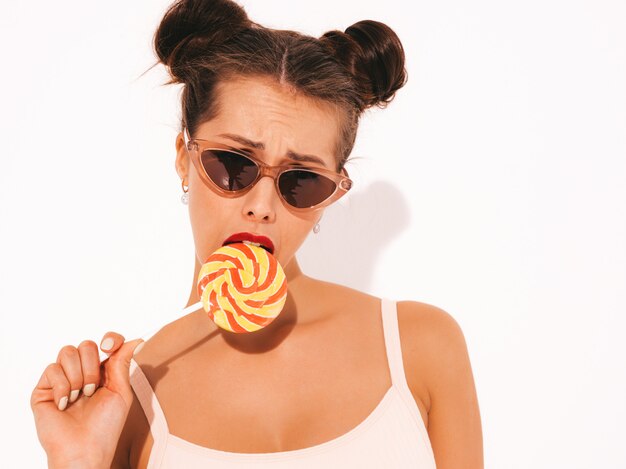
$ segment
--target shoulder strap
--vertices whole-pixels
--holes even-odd
[[[405,375],[400,340],[397,315],[397,309],[396,302],[383,298],[381,306],[382,312],[382,318],[386,351],[392,380],[392,385],[397,387],[404,391],[409,390]]]
[[[409,413],[417,424],[418,431],[421,435],[423,443],[427,448],[427,453],[424,461],[430,460],[424,467],[435,467],[435,462],[432,455],[432,448],[428,433],[416,401],[411,392],[406,379],[404,368],[398,324],[397,309],[397,302],[382,298],[382,311],[383,325],[386,349],[392,380],[392,386],[395,386]]]
[[[134,359],[131,359],[129,372],[130,378],[130,383],[145,414],[150,426],[150,430],[153,440],[153,446],[151,452],[147,469],[157,468],[160,464],[165,450],[169,431],[163,411],[151,386],[144,373]]]

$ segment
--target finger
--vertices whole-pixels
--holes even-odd
[[[129,369],[130,365],[130,361],[136,348],[144,342],[141,338],[125,343],[116,353],[111,356],[105,365],[107,378],[106,383],[107,388],[122,395],[129,407],[132,402],[132,391],[130,387]]]
[[[51,363],[44,371],[31,397],[31,408],[42,402],[53,400],[59,410],[64,410],[67,406],[69,398],[70,388],[70,383],[64,373],[60,364],[56,363]]]
[[[114,332],[108,332],[104,335],[100,345],[100,349],[105,352],[109,354],[113,353],[117,350],[123,345],[125,340],[122,335]]]
[[[82,389],[85,396],[91,396],[100,382],[100,361],[98,353],[98,347],[96,343],[90,340],[86,340],[79,344],[78,349],[82,369],[83,381],[83,385]]]
[[[70,384],[70,389],[69,402],[71,403],[75,401],[78,397],[79,392],[83,385],[83,377],[80,356],[76,347],[68,345],[62,348],[59,353],[57,359],[57,364],[61,365],[62,369]]]

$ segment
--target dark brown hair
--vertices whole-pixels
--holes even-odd
[[[182,126],[186,126],[193,137],[199,125],[217,116],[216,86],[223,80],[239,76],[248,77],[256,76],[269,77],[303,95],[321,100],[339,107],[344,112],[336,152],[338,170],[342,168],[353,148],[360,115],[367,108],[373,106],[385,107],[407,80],[402,43],[392,29],[380,22],[369,20],[360,21],[342,31],[332,30],[316,38],[293,31],[266,28],[249,20],[243,8],[234,2],[227,0],[178,0],[169,7],[154,35],[154,47],[160,62],[167,66],[171,79],[165,84],[184,83],[182,95]]]

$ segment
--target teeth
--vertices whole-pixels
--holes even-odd
[[[253,245],[258,247],[262,247],[259,243],[251,242],[253,241],[244,240],[243,243],[246,244]]]
[[[271,252],[266,246],[262,245],[259,243],[253,242],[248,240],[244,240],[243,243],[249,245],[253,245],[261,248],[271,253]]]

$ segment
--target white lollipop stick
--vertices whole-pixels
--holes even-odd
[[[199,309],[203,306],[202,302],[200,301],[183,309],[178,317],[181,317],[185,315],[195,311]],[[146,341],[162,328],[162,326],[158,326],[160,327],[155,328],[148,334],[143,334],[140,338]],[[102,363],[109,358],[109,354],[99,349],[100,362]]]

